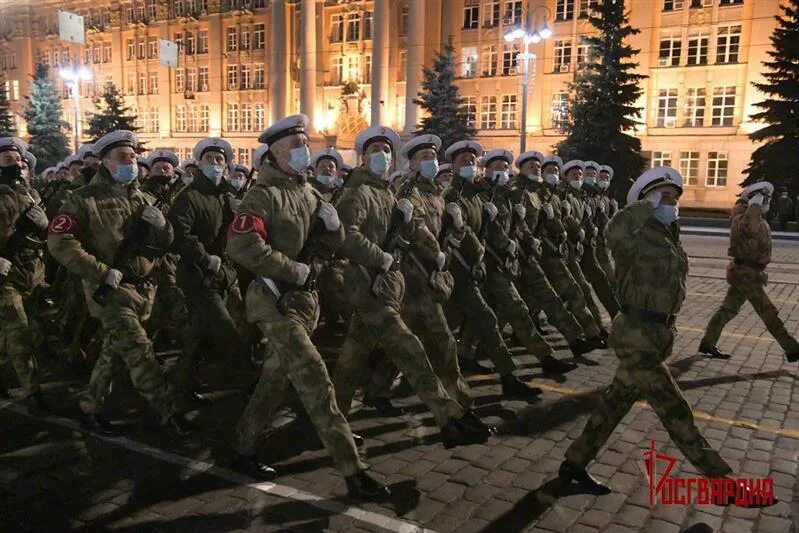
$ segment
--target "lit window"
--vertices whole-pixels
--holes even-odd
[[[710,187],[726,187],[728,168],[727,152],[708,152],[707,173],[706,185]]]

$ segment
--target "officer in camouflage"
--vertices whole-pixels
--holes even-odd
[[[773,184],[766,182],[760,182],[749,186],[743,191],[731,214],[730,245],[728,253],[732,258],[727,268],[728,291],[723,302],[710,321],[700,343],[699,352],[713,358],[728,359],[730,355],[720,351],[716,344],[725,325],[736,316],[745,302],[749,301],[768,329],[783,349],[789,362],[796,362],[799,358],[799,345],[794,337],[789,334],[779,316],[776,308],[764,290],[768,278],[765,270],[771,259],[772,247],[771,230],[764,217],[769,210],[774,190]]]
[[[595,253],[598,262],[615,294],[615,269],[606,244],[605,232],[607,225],[612,218],[618,211],[618,205],[617,201],[609,196],[608,192],[611,180],[613,176],[613,168],[607,165],[600,165],[596,180],[594,195],[595,195],[598,207],[598,213],[596,213],[596,220],[597,232]]]

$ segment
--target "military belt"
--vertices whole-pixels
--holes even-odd
[[[673,326],[676,321],[676,315],[663,313],[627,305],[622,305],[621,310],[624,314],[635,317],[643,321],[662,324],[668,327]]]
[[[753,268],[757,270],[765,270],[767,265],[759,263],[743,260],[744,259],[734,258],[733,260],[736,265],[742,265],[747,266]]]

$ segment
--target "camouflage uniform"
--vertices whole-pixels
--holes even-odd
[[[295,261],[316,222],[315,214],[320,198],[305,182],[305,177],[291,177],[267,163],[261,168],[256,185],[245,196],[230,231],[227,250],[232,259],[257,276],[256,281],[250,284],[246,297],[248,320],[256,323],[261,331],[269,340],[270,348],[266,354],[260,379],[236,427],[234,445],[239,454],[250,455],[254,453],[257,439],[283,401],[290,384],[294,387],[322,441],[342,474],[349,476],[366,467],[359,458],[348,423],[337,405],[334,389],[321,356],[310,339],[320,317],[317,291],[285,290],[280,294],[287,305],[285,315],[278,310],[276,296],[261,278],[265,277],[282,284],[296,284]],[[343,241],[343,229],[333,232],[325,232],[323,238],[326,245],[334,249]]]
[[[715,346],[725,325],[736,316],[745,302],[749,301],[758,315],[786,353],[791,355],[799,353],[799,345],[794,337],[789,334],[779,316],[776,308],[764,290],[767,281],[766,266],[770,263],[772,246],[770,229],[763,216],[760,206],[735,205],[731,217],[730,246],[728,254],[733,258],[727,268],[727,279],[729,286],[725,299],[708,324],[701,345],[706,346]]]
[[[606,275],[606,278],[615,294],[616,287],[615,268],[606,243],[605,231],[609,222],[615,215],[618,210],[618,203],[607,195],[607,191],[597,190],[596,194],[597,210],[595,221],[597,230],[595,254],[600,267]]]
[[[35,288],[44,282],[43,249],[29,244],[10,250],[10,241],[19,220],[31,203],[37,201],[39,195],[22,182],[11,185],[0,185],[0,256],[12,262],[11,270],[4,281],[0,281],[0,370],[10,361],[22,387],[28,395],[40,391],[36,353],[41,341],[41,330],[37,323],[29,314],[30,309],[26,307]]]
[[[355,390],[365,383],[368,356],[376,346],[384,347],[387,355],[408,380],[416,392],[432,411],[439,426],[443,427],[450,418],[462,418],[464,409],[448,395],[431,367],[421,342],[410,330],[400,315],[405,289],[405,280],[400,272],[392,269],[382,275],[375,293],[372,289],[375,273],[382,264],[384,253],[380,246],[388,231],[395,212],[395,199],[386,181],[369,173],[364,167],[353,170],[339,204],[339,214],[347,235],[342,252],[350,260],[345,270],[345,283],[351,290],[353,311],[347,336],[334,372],[334,381],[338,404],[344,414],[348,413]],[[411,249],[422,261],[433,261],[440,250],[434,236],[426,229],[421,210],[415,210],[411,224],[405,224],[401,230],[411,243]]]
[[[67,198],[58,215],[51,221],[48,240],[48,249],[52,256],[71,273],[80,277],[90,314],[101,321],[104,336],[101,354],[93,370],[89,385],[80,397],[80,408],[87,413],[100,413],[111,388],[115,368],[120,367],[118,359],[125,363],[135,388],[166,421],[176,412],[174,399],[167,387],[162,371],[154,356],[152,345],[142,325],[150,314],[155,288],[149,278],[157,261],[137,254],[128,266],[133,279],[125,279],[109,296],[103,308],[91,298],[103,277],[114,264],[115,257],[128,232],[140,222],[140,213],[146,205],[154,204],[154,198],[141,192],[135,184],[125,185],[115,182],[105,168],[101,167],[91,184],[76,191]],[[168,223],[162,230],[147,224],[147,243],[161,250],[166,250],[173,238],[172,228]]]
[[[653,208],[648,201],[644,200],[629,205],[610,222],[607,229],[608,244],[616,261],[620,300],[624,303],[622,311],[614,320],[609,341],[620,361],[613,382],[605,392],[598,408],[591,416],[582,433],[569,447],[565,455],[569,463],[584,468],[595,456],[636,401],[643,398],[650,404],[674,441],[688,460],[707,477],[721,477],[731,472],[730,467],[700,434],[694,423],[692,412],[665,364],[665,359],[671,354],[674,338],[673,321],[685,298],[688,260],[679,240],[679,228],[675,223],[667,227],[652,217]]]

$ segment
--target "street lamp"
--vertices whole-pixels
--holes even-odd
[[[524,53],[517,54],[517,62],[521,65],[523,78],[522,87],[522,107],[521,124],[520,153],[524,153],[526,149],[528,94],[530,82],[529,60],[537,58],[530,51],[530,44],[536,44],[552,36],[552,31],[548,21],[551,16],[551,10],[546,5],[540,5],[532,10],[528,10],[524,26],[507,32],[504,37],[505,41],[509,43],[521,39],[524,43]],[[543,24],[539,27],[536,26],[534,16],[539,10],[544,10]]]
[[[79,85],[80,81],[87,81],[92,79],[92,72],[84,67],[75,67],[71,68],[63,68],[59,70],[60,77],[66,81],[71,83],[73,100],[74,120],[74,150],[77,154],[80,144],[80,98]]]

